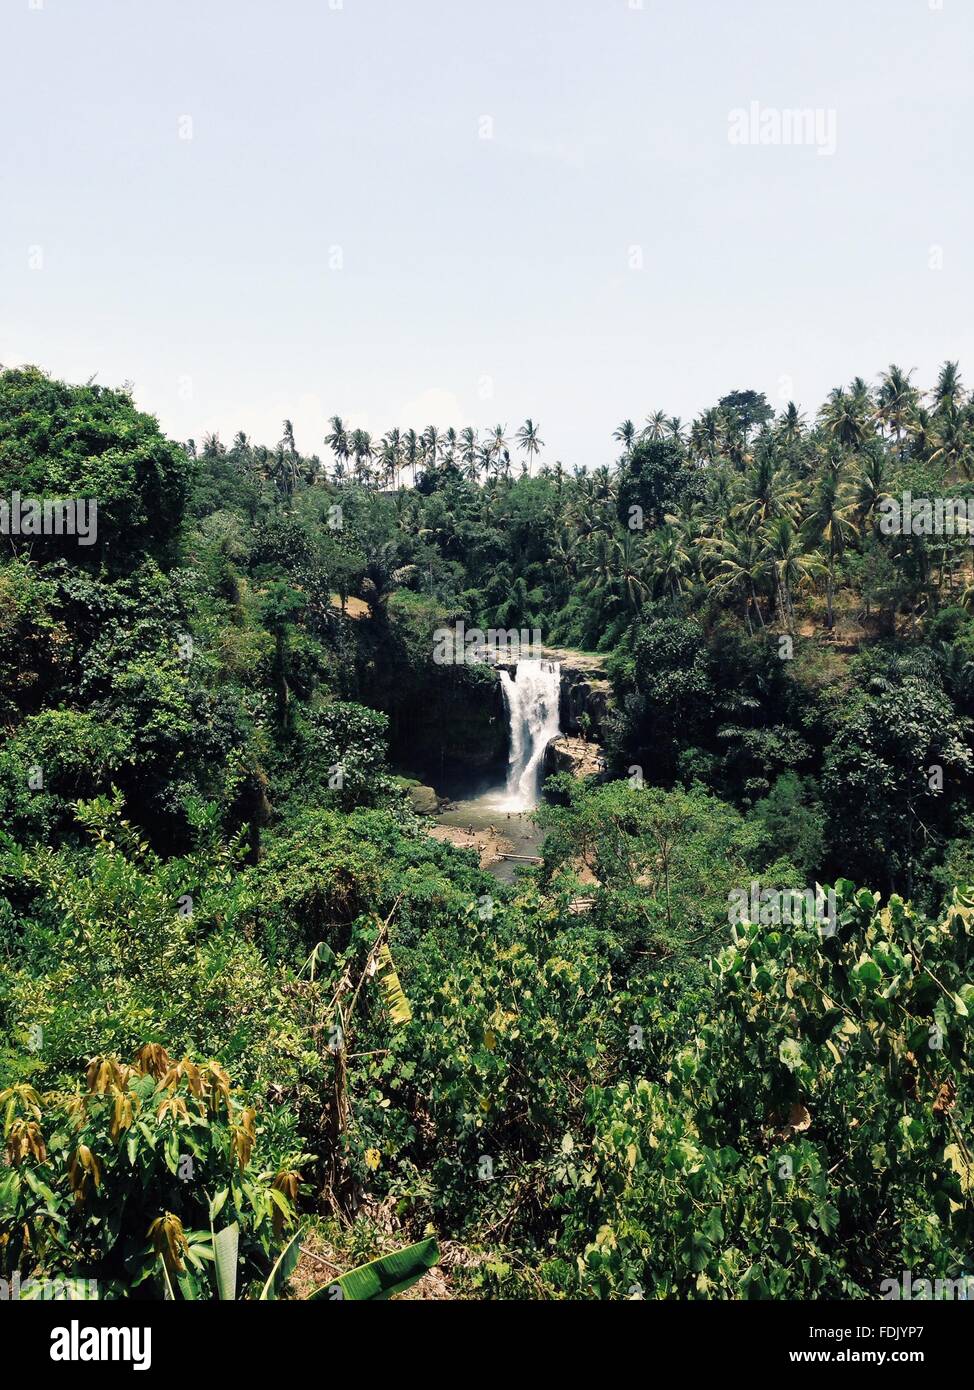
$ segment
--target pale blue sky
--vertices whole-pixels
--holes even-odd
[[[790,394],[812,411],[832,385],[897,361],[926,386],[944,357],[959,357],[974,386],[972,127],[974,120],[974,0],[757,0],[573,0],[342,0],[183,0],[0,0],[0,189],[0,363],[35,361],[70,380],[133,381],[137,398],[177,438],[241,429],[270,443],[290,415],[303,450],[319,449],[330,413],[369,429],[540,421],[547,459],[592,465],[611,458],[613,426],[659,408],[688,418],[734,387],[763,389],[776,405]],[[729,112],[750,106],[835,110],[837,150],[729,143]],[[328,267],[332,247],[341,247],[342,269]],[[193,139],[179,138],[188,115]]]

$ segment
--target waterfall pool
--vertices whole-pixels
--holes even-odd
[[[539,855],[543,834],[528,812],[510,812],[502,809],[505,795],[503,787],[475,796],[456,800],[434,818],[437,825],[472,833],[478,848],[523,856]],[[495,858],[483,866],[492,876],[503,882],[513,883],[519,860]]]
[[[462,832],[484,853],[504,853],[522,856],[537,856],[544,835],[531,817],[540,800],[542,763],[547,743],[559,734],[560,663],[547,660],[518,660],[513,674],[503,669],[498,672],[509,722],[509,760],[505,783],[471,788],[435,817],[437,824]],[[494,877],[507,882],[513,881],[519,860],[496,858],[485,866]]]

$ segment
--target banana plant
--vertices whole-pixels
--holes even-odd
[[[439,1253],[436,1241],[430,1238],[362,1265],[347,1272],[331,1283],[317,1290],[309,1297],[313,1300],[327,1300],[382,1301],[387,1300],[409,1288],[439,1261]]]
[[[430,1238],[352,1269],[310,1295],[310,1300],[351,1301],[385,1301],[410,1287],[439,1261],[437,1242]],[[236,1222],[214,1234],[212,1248],[218,1297],[226,1302],[236,1300],[239,1230]],[[298,1262],[302,1232],[298,1231],[282,1250],[259,1295],[260,1301],[277,1300]],[[169,1297],[175,1296],[170,1286]]]

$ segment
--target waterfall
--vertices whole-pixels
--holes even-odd
[[[560,663],[546,660],[519,660],[513,677],[505,670],[498,672],[510,726],[510,752],[504,809],[514,811],[533,810],[539,801],[541,764],[546,744],[559,734]]]

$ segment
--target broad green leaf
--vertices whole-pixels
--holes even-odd
[[[439,1261],[439,1251],[435,1239],[427,1239],[389,1255],[381,1257],[346,1273],[337,1280],[312,1294],[312,1299],[326,1299],[362,1301],[384,1301],[412,1286]]]
[[[260,1295],[260,1301],[270,1301],[278,1298],[298,1262],[302,1232],[298,1231],[283,1249],[273,1267]]]
[[[213,1249],[218,1296],[223,1301],[234,1301],[236,1296],[239,1237],[239,1225],[235,1222],[213,1235]]]
[[[410,1022],[412,1015],[411,1008],[402,988],[388,945],[384,941],[378,950],[379,977],[386,1007],[392,1022],[401,1025]]]

